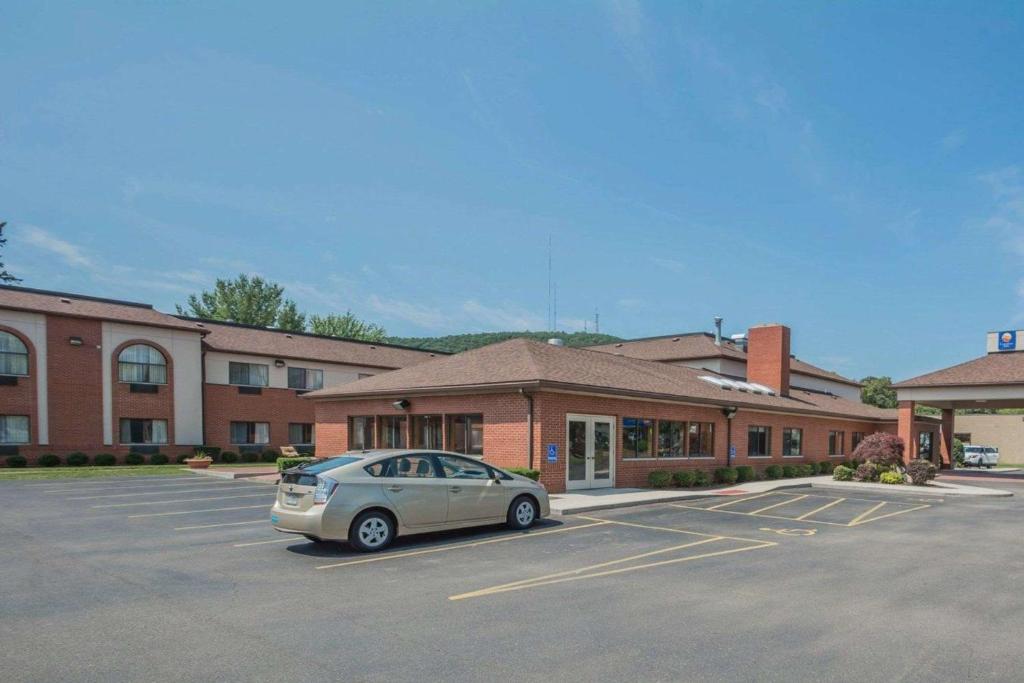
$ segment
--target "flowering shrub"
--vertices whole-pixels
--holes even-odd
[[[885,471],[879,477],[880,483],[887,484],[904,484],[904,476],[898,472],[890,471]]]
[[[920,486],[924,486],[929,481],[935,478],[937,472],[937,468],[931,461],[924,459],[913,459],[907,466],[906,470],[912,484]]]
[[[870,463],[863,463],[856,468],[853,475],[853,479],[857,481],[866,482],[876,481],[878,476],[878,472],[874,464]]]
[[[858,445],[853,454],[854,460],[877,463],[882,465],[897,466],[902,464],[905,446],[903,440],[895,434],[876,432],[865,437]]]

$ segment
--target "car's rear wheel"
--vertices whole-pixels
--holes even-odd
[[[351,525],[349,536],[349,543],[358,550],[364,552],[372,552],[382,550],[392,543],[395,535],[395,526],[390,516],[383,512],[372,510],[360,514]]]
[[[537,504],[533,499],[528,496],[520,496],[514,500],[509,509],[507,515],[507,524],[511,529],[522,530],[531,527],[537,520],[539,513]]]

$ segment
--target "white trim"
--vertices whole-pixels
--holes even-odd
[[[103,321],[101,325],[101,369],[103,436],[103,445],[112,447],[113,443],[112,374],[113,370],[111,356],[114,348],[112,326],[111,322]]]
[[[746,459],[771,459],[772,455],[758,455],[752,456],[748,455]]]
[[[781,457],[786,458],[803,458],[806,456],[802,455],[784,455]]]
[[[563,442],[566,490],[590,489],[599,488],[613,488],[616,484],[616,471],[618,418],[614,416],[566,413],[565,417]],[[570,471],[569,456],[569,425],[571,421],[585,422],[586,426],[586,436],[587,452],[585,466],[586,476],[584,480],[570,481],[569,476]],[[594,423],[608,423],[610,427],[609,452],[609,475],[606,486],[604,480],[594,480],[593,472],[594,468],[592,454],[594,443]],[[596,481],[602,482],[595,485]]]

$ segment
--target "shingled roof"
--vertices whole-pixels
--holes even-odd
[[[193,330],[206,332],[204,342],[208,348],[217,351],[283,358],[319,361],[387,369],[401,368],[423,362],[446,354],[439,352],[394,345],[272,329],[232,323],[180,316],[177,320],[190,326]]]
[[[91,319],[147,325],[157,327],[202,332],[191,325],[175,317],[155,310],[151,305],[117,300],[51,291],[12,286],[0,286],[0,308]]]
[[[444,393],[464,393],[525,388],[572,391],[755,408],[883,421],[896,421],[896,411],[882,409],[827,394],[796,389],[787,397],[751,393],[724,389],[700,377],[714,374],[708,371],[590,350],[555,346],[525,339],[514,339],[349,383],[312,392],[305,396],[316,400],[425,395]]]
[[[747,353],[730,339],[723,339],[721,345],[716,345],[712,333],[698,332],[639,339],[587,347],[592,350],[618,354],[646,360],[665,362],[684,361],[708,358],[728,358],[746,363]],[[859,387],[861,383],[857,381],[818,367],[794,357],[791,361],[791,372],[807,375]]]
[[[963,363],[905,380],[895,384],[895,388],[936,387],[943,387],[963,385],[981,385],[1024,384],[1024,352],[1005,352],[989,354]]]

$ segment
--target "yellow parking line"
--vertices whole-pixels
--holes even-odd
[[[875,511],[886,505],[886,502],[883,501],[872,507],[863,513],[859,515],[846,524],[848,526],[852,526],[856,525],[859,521],[863,519]]]
[[[856,523],[852,522],[848,526],[854,526],[863,524],[898,515],[931,507],[931,505],[926,504],[889,513],[868,519],[859,519]]]
[[[756,515],[752,513],[729,510],[715,510],[716,513],[740,515],[745,516],[752,516],[760,518],[785,520],[794,522],[794,518],[775,515],[760,514]],[[844,527],[849,525],[845,523],[830,522],[808,519],[806,523],[820,524]],[[708,511],[704,508],[679,504],[669,504],[674,507],[705,512]],[[746,540],[753,540],[751,539],[743,539]]]
[[[597,578],[601,577],[695,560],[766,548],[779,545],[773,542],[759,542],[755,545],[714,552],[710,552],[688,557],[665,560],[630,567],[618,568],[581,576],[568,576],[502,588],[485,589],[448,597],[453,601],[474,597],[483,597],[499,593],[519,590],[572,581]]]
[[[151,491],[121,494],[109,494],[75,497],[70,497],[66,500],[92,500],[114,498],[133,497],[155,495],[178,494],[200,492],[210,489],[213,485],[209,485],[198,489],[191,489],[168,491]],[[242,489],[246,488],[246,485],[234,484],[230,486],[236,486]],[[217,489],[221,491],[227,489]]]
[[[238,548],[260,545],[269,544],[288,542],[301,542],[305,540],[302,537],[294,536],[270,540],[233,544],[233,547]]]
[[[237,506],[218,508],[181,511],[136,514],[125,516],[129,519],[146,518],[164,516],[178,516],[187,514],[208,513],[212,512],[229,511],[248,509],[265,508],[269,510],[270,506],[266,504]]]
[[[755,515],[779,507],[807,498],[807,495],[799,495],[787,500],[752,511],[750,514]]]
[[[174,528],[175,531],[193,530],[219,527],[236,526],[263,523],[269,524],[269,519],[256,520],[239,522],[198,525],[179,527]]]
[[[797,521],[801,521],[809,517],[832,507],[846,500],[846,498],[839,498],[835,500],[800,516],[792,518]]]
[[[604,521],[600,521],[596,523],[570,526],[557,529],[537,532],[530,532],[470,542],[453,544],[413,551],[394,553],[314,567],[318,570],[349,566],[393,559],[423,555],[449,550],[473,547],[495,543],[577,530],[599,526],[609,523]]]
[[[702,509],[711,510],[715,510],[741,502],[762,498],[768,496],[773,495],[778,492],[773,491],[764,493],[753,496],[737,498],[726,502]]]
[[[577,518],[604,522],[612,524],[654,530],[665,531],[690,535],[709,537],[713,536],[718,538],[755,543],[762,543],[766,542],[762,540],[714,534],[709,534],[662,526],[642,524],[617,520],[608,520],[580,515]],[[704,511],[706,508],[691,508]],[[722,510],[721,512],[728,513],[733,511]],[[677,505],[675,507],[686,507]],[[735,513],[738,514],[747,514],[745,513]]]
[[[261,493],[212,497],[168,500],[122,503],[99,505],[91,505],[94,509],[160,505],[191,502],[216,501],[232,499],[275,496],[277,492],[263,492]]]

